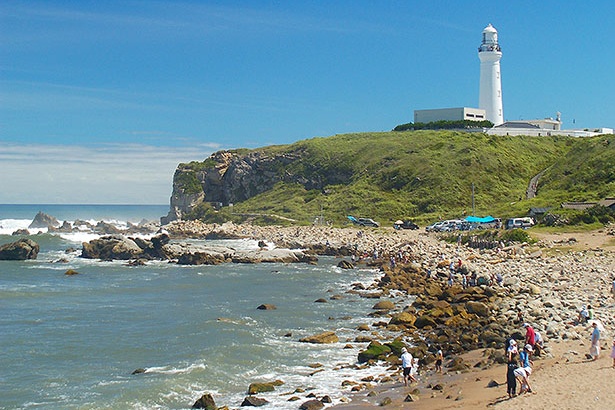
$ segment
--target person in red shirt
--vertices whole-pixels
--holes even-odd
[[[526,328],[525,343],[525,344],[529,344],[533,348],[535,344],[535,332],[531,325],[527,324],[529,323],[524,323],[524,325],[522,325]]]

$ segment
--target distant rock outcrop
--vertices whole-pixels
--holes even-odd
[[[107,235],[82,244],[82,257],[90,259],[113,260],[159,259],[166,260],[173,260],[182,265],[213,265],[227,262],[242,263],[313,263],[317,261],[317,257],[301,250],[293,249],[249,250],[238,250],[230,247],[216,246],[186,242],[175,242],[171,243],[168,235],[163,233],[149,240],[141,238],[132,238],[121,235]]]
[[[161,224],[167,224],[175,220],[180,220],[202,202],[225,205],[244,201],[273,188],[276,183],[285,182],[300,184],[307,190],[320,189],[327,185],[347,183],[351,175],[348,171],[344,172],[324,171],[315,165],[303,163],[302,172],[295,172],[289,165],[299,163],[305,156],[301,149],[289,152],[274,153],[259,151],[252,151],[245,153],[234,151],[220,151],[213,154],[203,162],[195,162],[179,165],[175,172],[173,180],[173,191],[170,203],[170,211],[166,217],[161,218]]]
[[[0,260],[19,260],[36,259],[40,248],[38,244],[32,240],[28,238],[24,238],[14,242],[0,246]]]
[[[55,217],[46,214],[42,212],[38,212],[33,220],[28,227],[30,229],[55,227],[61,224]]]

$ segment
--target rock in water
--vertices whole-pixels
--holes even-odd
[[[28,228],[44,228],[55,227],[60,224],[58,220],[54,217],[39,211],[31,223]]]
[[[218,409],[211,394],[205,394],[195,402],[192,406],[193,410],[194,409],[217,410]]]
[[[275,305],[271,304],[262,304],[256,308],[259,310],[276,310],[277,308]]]
[[[253,396],[249,396],[244,399],[244,400],[241,405],[241,407],[250,406],[259,407],[269,403],[267,400]]]
[[[320,344],[337,343],[339,340],[338,336],[332,331],[328,331],[320,334],[307,337],[300,339],[300,342],[312,343],[316,344]]]
[[[32,240],[28,238],[24,238],[15,242],[7,244],[0,246],[0,260],[19,260],[36,259],[40,248],[38,244]]]
[[[310,400],[303,403],[299,408],[301,410],[315,410],[320,409],[324,407],[324,405],[321,401],[314,399],[315,400]]]
[[[133,240],[120,235],[115,235],[113,236],[105,236],[82,244],[83,247],[81,257],[92,259],[115,260],[127,260],[139,257],[142,253],[142,250]]]

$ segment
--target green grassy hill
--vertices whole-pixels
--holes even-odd
[[[305,140],[289,145],[265,147],[255,150],[270,155],[290,154],[298,159],[270,171],[276,173],[303,177],[307,180],[320,182],[316,189],[307,189],[306,184],[278,182],[272,189],[215,213],[203,206],[196,209],[192,216],[221,220],[238,218],[237,214],[274,214],[294,219],[302,223],[310,223],[319,215],[334,223],[345,223],[346,215],[371,217],[386,225],[397,219],[410,218],[425,222],[441,218],[450,218],[472,213],[472,184],[474,188],[475,214],[504,217],[524,215],[531,206],[559,206],[560,201],[593,200],[615,195],[615,140],[614,136],[578,139],[563,137],[491,136],[480,133],[468,133],[449,131],[410,131],[348,134]],[[538,184],[538,196],[531,200],[524,199],[530,178],[546,169]]]

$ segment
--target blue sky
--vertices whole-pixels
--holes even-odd
[[[414,1],[20,1],[4,0],[0,8],[0,203],[169,203],[173,173],[178,163],[204,159],[215,150],[291,143],[306,138],[352,132],[391,130],[396,125],[412,121],[413,109],[478,106],[479,62],[477,52],[483,28],[490,22],[498,29],[503,55],[501,66],[505,120],[553,117],[560,110],[565,128],[615,127],[615,108],[613,72],[615,53],[615,2],[607,1]]]

